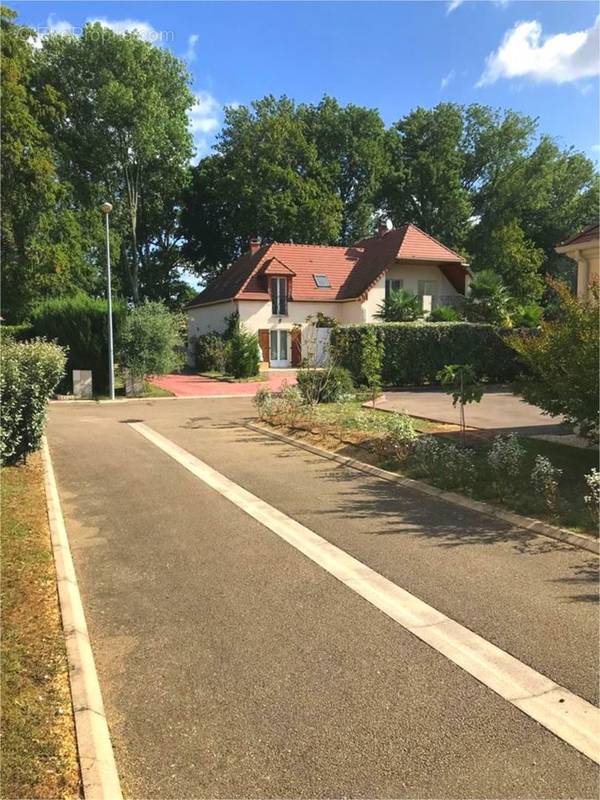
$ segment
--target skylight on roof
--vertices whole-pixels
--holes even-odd
[[[314,274],[313,276],[315,283],[318,288],[331,288],[331,285],[328,276],[323,274]]]

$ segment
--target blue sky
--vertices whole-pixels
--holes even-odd
[[[597,161],[600,156],[598,74],[598,3],[585,0],[546,2],[448,0],[413,2],[154,2],[6,2],[18,11],[20,20],[40,30],[78,28],[88,19],[101,19],[116,30],[137,27],[143,35],[187,59],[198,101],[191,120],[200,155],[207,153],[222,122],[224,104],[247,103],[266,94],[286,94],[298,101],[315,102],[327,93],[342,101],[378,108],[388,125],[418,105],[430,107],[441,101],[478,102],[498,107],[509,107],[539,118],[541,130],[555,137],[561,146],[575,146]]]

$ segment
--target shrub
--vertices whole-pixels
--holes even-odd
[[[600,506],[600,470],[593,468],[590,473],[586,474],[585,479],[590,493],[584,496],[584,502],[594,525],[598,526]]]
[[[536,496],[542,499],[546,507],[552,514],[556,513],[558,496],[558,482],[562,474],[561,470],[553,467],[552,463],[545,457],[537,454],[531,476],[531,484]]]
[[[409,452],[417,439],[417,436],[412,419],[408,415],[395,413],[388,416],[386,431],[382,441],[382,448],[385,454],[389,455],[398,460],[402,460]]]
[[[506,326],[510,324],[509,308],[511,301],[511,296],[500,276],[491,270],[480,270],[473,278],[470,284],[470,293],[466,299],[464,308],[466,318],[473,322],[489,323],[495,325]]]
[[[518,328],[537,328],[541,323],[543,316],[543,310],[541,306],[536,303],[529,303],[521,305],[517,305],[510,314],[513,327]]]
[[[372,328],[365,328],[361,334],[360,369],[360,376],[359,385],[364,385],[370,388],[374,391],[381,385],[381,372],[383,352],[383,348]]]
[[[210,333],[196,337],[194,343],[194,353],[196,369],[200,371],[207,371],[224,372],[226,359],[226,343],[224,339],[221,335],[214,333]]]
[[[183,367],[183,341],[181,321],[181,315],[171,312],[162,302],[148,301],[133,308],[126,317],[122,330],[120,346],[120,366],[139,378],[148,375],[162,375]]]
[[[225,369],[227,373],[237,378],[246,378],[254,376],[258,373],[259,365],[259,348],[257,336],[249,332],[242,326],[238,326],[233,332],[226,345]]]
[[[543,323],[537,336],[513,335],[507,340],[527,365],[529,373],[519,380],[517,389],[526,401],[541,408],[552,416],[563,415],[569,422],[579,425],[583,435],[596,436],[598,429],[599,340],[598,335],[598,315],[599,307],[597,290],[591,301],[582,301],[573,296],[566,285],[550,280],[550,285],[556,290],[559,300],[560,319]]]
[[[459,488],[470,491],[475,483],[476,471],[473,451],[465,448],[460,448],[451,443],[442,441],[432,436],[421,436],[415,443],[413,454],[414,460],[419,470],[437,484],[448,489]]]
[[[436,382],[436,375],[446,364],[469,363],[480,378],[500,382],[513,380],[522,370],[522,363],[514,350],[505,343],[502,333],[491,325],[467,323],[389,323],[340,326],[331,332],[331,350],[335,361],[349,370],[357,384],[364,382],[362,349],[364,345],[363,334],[364,330],[371,330],[375,335],[382,351],[382,383],[389,385],[422,385]]]
[[[66,354],[63,348],[42,340],[35,340],[23,343],[10,339],[4,341],[0,369],[1,426],[0,439],[0,458],[3,463],[12,463],[38,449],[44,431],[47,403],[49,397],[63,376],[66,362]]]
[[[324,370],[299,370],[297,374],[298,387],[305,401],[310,404],[338,402],[346,396],[353,393],[354,385],[349,371],[342,367],[335,367]]]
[[[495,488],[502,499],[512,492],[516,492],[520,483],[523,471],[525,452],[524,448],[520,445],[515,434],[511,434],[505,437],[500,435],[496,436],[488,454],[487,460],[493,476]]]
[[[391,290],[391,292],[380,305],[375,316],[387,322],[399,322],[414,321],[419,319],[423,316],[422,303],[421,298],[417,295],[402,289]]]
[[[455,307],[446,305],[447,306],[438,306],[431,311],[428,318],[430,322],[454,322],[461,321],[462,317],[459,311]]]
[[[108,387],[108,318],[107,301],[93,298],[83,294],[79,294],[70,297],[58,298],[45,301],[35,308],[31,316],[32,331],[35,336],[57,341],[59,345],[68,348],[67,371],[64,383],[67,389],[71,390],[72,370],[77,369],[91,370],[94,391],[99,394]],[[113,328],[115,349],[119,348],[120,334],[126,314],[126,305],[121,301],[114,301],[113,306]]]

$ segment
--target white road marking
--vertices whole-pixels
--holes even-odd
[[[454,621],[304,526],[235,483],[202,461],[143,423],[131,422],[131,427],[213,489],[314,562],[421,640],[567,743],[595,762],[600,764],[600,709],[549,679],[467,628]]]

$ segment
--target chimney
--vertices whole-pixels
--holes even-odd
[[[258,250],[261,246],[261,242],[259,238],[257,237],[253,237],[250,242],[249,250],[251,255],[254,255]]]
[[[388,231],[387,219],[381,217],[378,221],[377,234],[379,238],[383,238]]]

